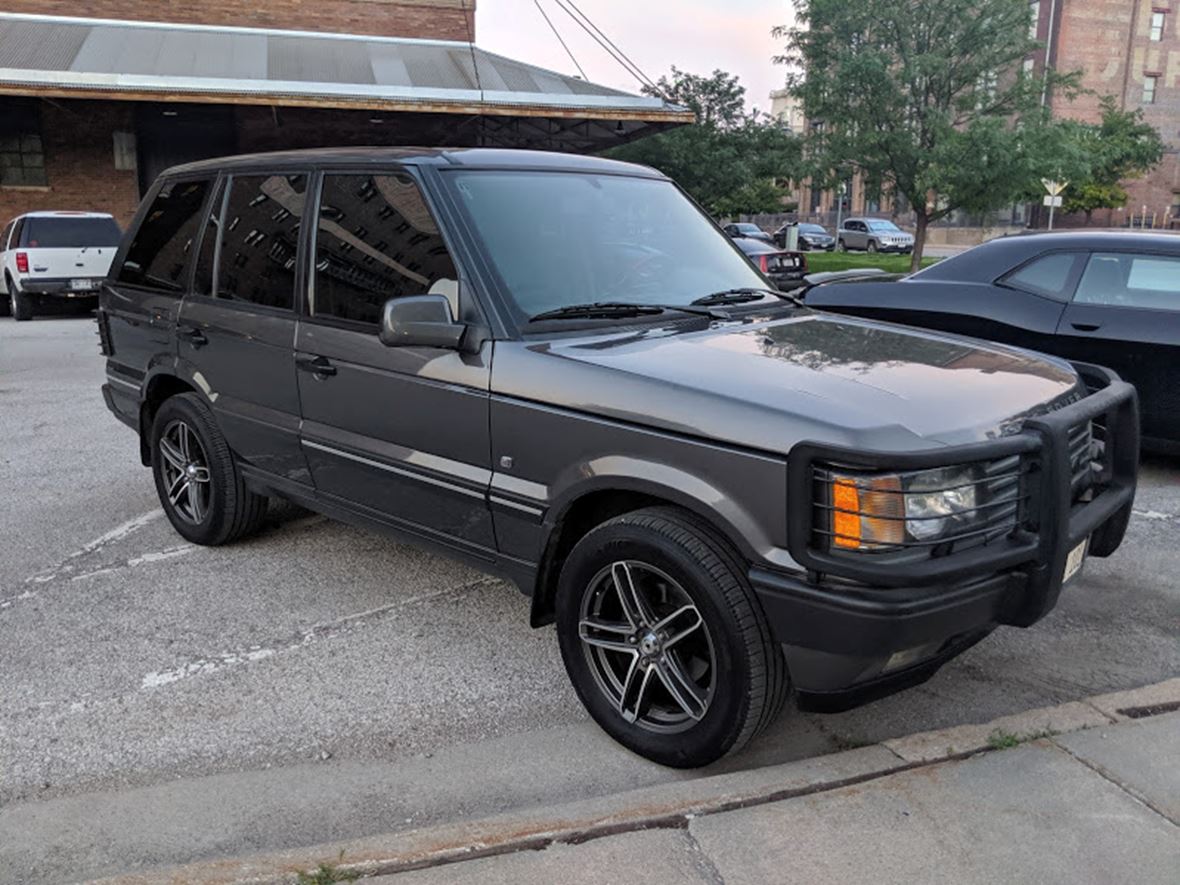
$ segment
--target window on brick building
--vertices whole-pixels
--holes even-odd
[[[1154,11],[1151,16],[1149,37],[1151,41],[1158,42],[1162,40],[1165,27],[1166,17],[1166,13],[1162,11]]]
[[[40,107],[34,102],[15,102],[0,110],[0,186],[47,186],[41,126]]]
[[[1154,104],[1157,90],[1158,76],[1152,75],[1146,75],[1144,78],[1143,90],[1141,104]]]
[[[1039,0],[1034,0],[1029,4],[1030,14],[1029,37],[1033,39],[1037,38],[1039,31],[1040,5]]]

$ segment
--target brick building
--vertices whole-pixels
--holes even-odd
[[[475,0],[265,0],[252,4],[244,23],[241,3],[219,0],[91,0],[86,13],[110,18],[72,18],[63,14],[78,6],[61,0],[8,0],[0,17],[0,222],[20,212],[42,209],[108,210],[126,225],[153,177],[170,165],[218,155],[290,148],[367,144],[482,145],[592,151],[691,121],[692,113],[654,98],[637,96],[482,51],[471,43]]]
[[[1157,128],[1167,148],[1162,162],[1142,178],[1124,182],[1129,200],[1123,209],[1094,211],[1090,225],[1118,227],[1128,224],[1180,228],[1180,0],[1030,0],[1030,34],[1045,46],[1024,61],[1024,71],[1040,77],[1048,65],[1061,72],[1082,71],[1081,85],[1088,91],[1072,100],[1046,92],[1044,99],[1056,115],[1096,123],[1101,119],[1101,99],[1109,94],[1123,110],[1143,109],[1145,120]],[[905,208],[892,205],[887,194],[877,198],[866,189],[860,176],[850,176],[845,185],[843,214],[905,214]],[[830,190],[814,189],[805,181],[800,188],[800,215],[832,224],[836,213],[836,195]],[[1038,207],[1019,204],[987,219],[998,231],[1006,222],[1017,228],[1028,222],[1043,227],[1045,213]],[[1086,224],[1085,215],[1057,217],[1058,224]],[[770,95],[785,108],[785,90]]]
[[[1142,109],[1146,121],[1156,127],[1168,148],[1163,161],[1144,178],[1124,183],[1130,199],[1125,209],[1094,213],[1093,223],[1116,226],[1140,221],[1145,212],[1147,225],[1163,226],[1180,216],[1180,0],[1031,0],[1034,34],[1047,47],[1025,63],[1027,67],[1039,72],[1048,64],[1060,71],[1083,71],[1082,86],[1093,93],[1068,101],[1062,96],[1049,96],[1055,114],[1094,123],[1100,119],[1100,97],[1112,95],[1123,110]]]

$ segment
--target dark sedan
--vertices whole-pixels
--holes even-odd
[[[740,238],[734,241],[752,263],[781,290],[785,291],[801,287],[807,272],[807,259],[801,252],[781,250],[775,246],[754,239]]]
[[[756,225],[751,223],[732,223],[724,225],[723,231],[737,242],[743,239],[751,239],[761,241],[769,244],[774,242],[772,237]]]
[[[797,247],[802,251],[820,250],[825,251],[833,251],[835,247],[835,238],[826,231],[821,225],[810,223],[799,223]],[[787,231],[793,225],[789,223],[779,228],[774,235],[774,242],[782,248],[786,248]]]
[[[1011,344],[1112,368],[1138,388],[1145,445],[1180,454],[1180,236],[1132,232],[1072,232],[1013,236],[994,240],[908,276],[834,281],[809,289],[806,303],[817,308],[953,332]]]

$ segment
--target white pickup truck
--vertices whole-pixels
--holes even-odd
[[[0,300],[0,312],[10,312],[16,321],[29,320],[37,310],[54,302],[76,304],[79,309],[95,308],[102,280],[106,277],[121,239],[121,232],[113,217],[106,213],[47,211],[24,214],[10,221],[0,236],[1,291],[8,297]]]

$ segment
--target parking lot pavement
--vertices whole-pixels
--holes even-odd
[[[185,544],[163,518],[131,432],[108,414],[99,394],[103,368],[91,321],[56,319],[0,324],[0,672],[0,881],[91,874],[363,835],[695,776],[656,767],[621,750],[589,723],[564,678],[553,632],[527,627],[527,601],[516,589],[452,562],[292,508],[276,508],[264,534],[228,548],[208,549]],[[712,771],[767,764],[1158,681],[1180,673],[1180,462],[1148,460],[1127,544],[1111,560],[1093,560],[1050,617],[1030,630],[1002,629],[919,688],[846,714],[826,717],[788,713],[748,751]],[[3,862],[5,828],[27,828],[32,820],[45,829],[45,855],[16,868]]]

